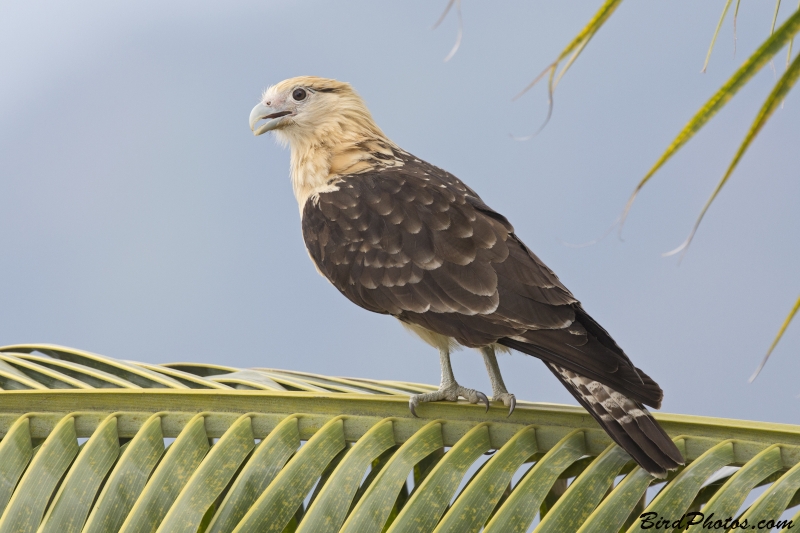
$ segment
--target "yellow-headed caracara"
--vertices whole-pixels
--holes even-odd
[[[457,384],[450,363],[450,351],[459,345],[478,349],[482,353],[492,385],[494,401],[501,401],[513,411],[516,398],[506,390],[494,352],[511,348],[540,359],[620,446],[651,474],[661,477],[684,462],[680,452],[643,405],[659,408],[663,394],[659,386],[634,365],[606,331],[585,312],[580,303],[549,268],[522,243],[508,220],[483,202],[479,195],[453,175],[398,148],[375,124],[365,104],[349,84],[317,77],[296,77],[270,87],[250,115],[250,125],[256,136],[273,130],[280,141],[291,146],[291,180],[302,218],[302,230],[307,250],[320,273],[353,303],[373,312],[390,315],[439,350],[442,376],[439,391],[411,396],[409,405],[413,415],[420,402],[466,399],[472,403],[489,402],[484,394]]]

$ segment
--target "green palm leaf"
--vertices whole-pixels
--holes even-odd
[[[733,0],[726,0],[726,2],[719,20],[713,35],[701,72],[705,73],[718,35],[726,15],[731,4]],[[734,11],[738,12],[738,7],[739,5],[737,1],[736,10]],[[773,22],[773,30],[774,28],[774,20]]]
[[[792,309],[781,326],[768,351],[751,377],[749,381],[752,382],[757,376],[763,368],[771,354],[781,339],[788,326],[800,309],[800,298],[799,296]]]
[[[702,209],[688,237],[679,247],[664,255],[671,255],[686,250],[691,242],[702,220],[708,209],[726,183],[746,151],[772,114],[794,85],[800,75],[800,56],[798,56],[778,81],[763,105],[728,168]]]
[[[779,29],[774,32],[745,62],[731,77],[707,102],[691,119],[638,184],[626,205],[622,217],[623,222],[640,190],[665,163],[715,115],[780,49],[787,44],[800,29],[800,8],[790,16]],[[779,90],[784,94],[791,88],[794,80],[786,82],[786,74],[778,82],[772,92],[770,98]],[[762,111],[770,106],[769,112],[764,116],[764,121],[768,118],[774,108],[768,99]],[[746,139],[745,149],[750,142]],[[757,133],[759,126],[753,134]]]
[[[408,391],[431,389],[429,385],[323,376],[271,369],[267,371],[185,363],[166,365],[130,363],[59,346],[24,345],[0,348],[3,355],[27,361],[26,374],[57,386],[68,375],[82,383],[97,375],[97,361],[117,369],[116,376],[131,384],[126,387],[91,386],[62,390],[34,387],[0,392],[0,533],[29,531],[241,533],[250,531],[395,533],[466,532],[565,532],[639,531],[642,511],[677,517],[707,501],[704,509],[719,515],[735,515],[754,490],[770,485],[741,515],[751,521],[778,520],[784,510],[800,503],[800,426],[657,414],[658,420],[683,451],[688,464],[666,481],[654,479],[631,460],[580,407],[521,402],[510,419],[503,406],[493,406],[488,413],[467,402],[427,404],[419,420],[408,412]],[[257,383],[261,373],[315,387],[310,390],[218,389],[206,381],[245,372]],[[198,380],[177,374],[184,382],[151,380],[149,388],[136,385],[128,379],[144,370],[167,374],[178,367]],[[741,467],[717,482],[707,483],[722,467]],[[46,375],[42,370],[64,360],[74,363]],[[648,501],[647,488],[662,487],[657,496]],[[361,392],[340,391],[351,386]]]
[[[794,39],[794,36],[789,42],[787,53],[786,66],[788,68],[791,58]],[[800,10],[800,2],[798,2],[798,8],[796,9]],[[774,29],[774,25],[773,23],[773,27]]]
[[[588,23],[561,52],[556,59],[519,93],[513,98],[516,100],[537,84],[544,76],[548,74],[548,113],[545,124],[549,121],[553,106],[553,94],[557,85],[595,34],[611,16],[623,0],[606,0]],[[567,60],[560,72],[556,75],[558,67],[566,58]]]

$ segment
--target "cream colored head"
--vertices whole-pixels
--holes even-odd
[[[303,76],[285,80],[267,89],[250,114],[250,127],[257,136],[272,130],[280,142],[291,146],[291,177],[294,190],[301,212],[307,200],[325,191],[335,190],[341,176],[403,164],[392,157],[398,149],[383,133],[375,123],[364,102],[348,83],[317,77]]]
[[[334,143],[351,140],[355,137],[386,137],[374,122],[370,113],[361,97],[354,91],[350,84],[331,79],[308,76],[302,76],[285,80],[272,86],[265,91],[260,102],[252,111],[250,117],[250,125],[255,135],[260,135],[268,131],[274,131],[278,140],[285,144],[296,145],[310,145]],[[259,128],[255,126],[262,120],[267,120]]]

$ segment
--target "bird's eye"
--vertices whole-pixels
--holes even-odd
[[[307,93],[304,89],[300,88],[298,88],[294,90],[292,94],[292,98],[296,101],[301,101],[305,99],[307,95]]]

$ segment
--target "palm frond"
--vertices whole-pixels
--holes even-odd
[[[706,103],[691,119],[638,184],[623,210],[621,226],[638,194],[643,187],[662,166],[716,114],[783,46],[787,44],[800,29],[800,9],[798,9],[757,49],[733,75]]]
[[[684,253],[690,244],[702,220],[708,209],[726,183],[746,151],[754,139],[775,110],[780,104],[791,89],[800,75],[800,56],[798,56],[778,81],[763,105],[728,168],[702,209],[688,237],[679,247],[665,255],[672,255],[679,252]]]
[[[776,0],[776,4],[775,7],[772,21],[771,25],[770,34],[774,33],[774,31],[778,16],[781,2],[781,0]]]
[[[446,62],[453,58],[460,47],[463,36],[463,20],[461,10],[461,0],[449,0],[443,13],[434,25],[432,29],[436,29],[444,20],[452,7],[456,5],[456,10],[458,25],[456,40],[453,47],[443,61]]]
[[[243,369],[222,365],[179,363],[156,365],[121,361],[79,350],[49,345],[19,345],[0,348],[6,379],[18,378],[16,389],[0,391],[0,531],[245,533],[250,532],[479,532],[553,532],[640,531],[640,514],[656,512],[677,517],[702,504],[717,516],[734,516],[752,491],[768,483],[770,487],[741,515],[751,523],[778,519],[784,510],[800,503],[800,426],[659,414],[655,415],[683,452],[688,464],[665,481],[656,479],[637,466],[580,407],[521,402],[511,419],[500,405],[485,414],[482,408],[465,402],[420,405],[420,420],[409,414],[407,394],[434,388],[430,385],[335,377],[279,370]],[[256,380],[258,374],[277,379],[290,376],[279,391]],[[238,381],[220,386],[218,379],[238,372],[250,376],[248,384]],[[137,378],[161,374],[171,379],[134,383]],[[99,369],[128,383],[100,380]],[[649,487],[660,487],[657,497],[648,500]],[[67,377],[88,385],[84,388],[70,385]],[[33,388],[14,371],[41,385]]]
[[[719,20],[713,35],[701,72],[705,73],[718,35],[728,10],[733,0],[726,0],[726,2]],[[738,3],[737,1],[736,12],[738,12]],[[734,36],[735,34],[735,22],[734,24]]]
[[[738,40],[737,35],[737,27],[738,13],[740,5],[741,0],[737,0],[734,11],[733,22],[733,26],[734,48],[734,58],[736,54],[737,40]]]
[[[588,23],[561,52],[556,59],[522,90],[513,98],[516,100],[537,84],[544,76],[548,74],[548,113],[543,125],[547,123],[552,115],[553,103],[553,94],[559,82],[592,38],[620,5],[622,0],[606,0]],[[569,56],[561,71],[556,75],[559,64]]]
[[[788,68],[791,58],[794,39],[794,37],[791,38],[793,39],[790,39],[787,51],[786,67]],[[800,12],[800,2],[798,2],[798,6],[797,8]]]
[[[754,373],[749,380],[751,382],[755,379],[763,368],[770,356],[781,339],[787,328],[797,313],[800,308],[800,296],[798,298],[779,330],[769,349],[762,360]]]

